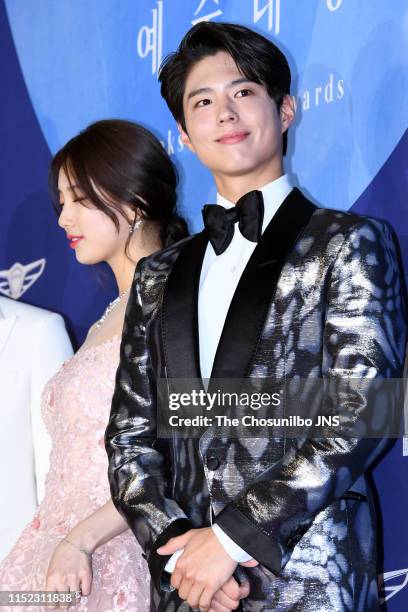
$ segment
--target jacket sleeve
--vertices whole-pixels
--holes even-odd
[[[151,574],[157,589],[170,589],[167,574],[162,575],[165,564],[170,557],[157,555],[156,550],[170,538],[184,533],[192,527],[185,514],[171,496],[171,478],[166,444],[156,439],[156,384],[146,343],[146,331],[151,313],[155,305],[147,307],[142,300],[141,282],[144,260],[140,260],[137,268],[127,307],[121,344],[120,361],[117,373],[110,418],[105,436],[105,441],[109,462],[108,474],[113,502],[119,511],[125,518],[145,553]]]
[[[322,368],[324,384],[337,377],[370,378],[402,378],[406,338],[406,310],[404,285],[395,240],[388,224],[368,219],[362,219],[351,227],[340,248],[330,273],[327,291],[323,344]],[[217,515],[216,523],[240,546],[273,573],[279,574],[289,559],[295,544],[312,524],[316,515],[343,495],[364,472],[389,442],[383,438],[334,438],[298,440],[282,458],[253,481]],[[358,416],[371,422],[374,417],[370,402],[351,393],[336,397],[335,414],[349,416],[351,409]],[[388,407],[391,420],[398,411],[398,399]]]

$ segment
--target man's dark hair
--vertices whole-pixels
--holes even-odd
[[[183,38],[176,52],[170,54],[164,59],[159,72],[159,80],[161,84],[161,93],[176,121],[180,123],[184,131],[187,131],[183,109],[183,99],[186,80],[190,71],[194,65],[205,57],[214,55],[221,51],[229,54],[244,77],[259,84],[264,84],[270,97],[274,100],[279,111],[285,94],[289,94],[290,90],[291,76],[290,70],[286,57],[274,43],[249,28],[237,24],[214,22],[200,22],[189,30]],[[286,152],[287,136],[285,132],[283,142],[283,152]]]

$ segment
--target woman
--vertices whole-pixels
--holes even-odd
[[[44,498],[33,520],[26,528],[10,553],[0,565],[1,590],[43,590],[76,592],[76,609],[97,611],[128,610],[141,612],[149,609],[149,575],[140,547],[110,499],[104,443],[104,432],[109,416],[125,308],[136,262],[141,258],[186,236],[188,227],[176,212],[176,175],[173,165],[158,140],[141,126],[121,120],[108,120],[94,123],[64,146],[53,159],[50,172],[50,186],[59,214],[59,225],[63,228],[79,262],[85,264],[107,262],[115,276],[120,294],[106,309],[101,319],[92,326],[82,347],[48,383],[43,395],[43,415],[53,441]]]

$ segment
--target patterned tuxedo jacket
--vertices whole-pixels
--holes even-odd
[[[155,595],[159,611],[189,610],[170,587],[163,568],[168,558],[155,553],[169,538],[193,528],[208,526],[213,519],[239,545],[260,562],[257,568],[248,569],[238,566],[236,577],[250,580],[251,594],[241,602],[242,610],[365,611],[378,609],[376,558],[376,520],[365,472],[387,445],[386,440],[357,438],[295,439],[270,436],[261,440],[221,439],[208,429],[199,439],[158,439],[156,428],[157,379],[200,378],[197,319],[197,301],[200,272],[208,238],[203,232],[142,260],[137,268],[126,314],[116,386],[106,438],[112,499],[127,521],[144,550],[157,591]],[[278,382],[314,376],[327,380],[337,377],[402,377],[406,340],[406,315],[402,277],[392,230],[385,222],[314,206],[295,188],[282,204],[259,241],[243,273],[231,303],[215,357],[212,378],[230,379],[270,377]],[[334,412],[354,411],[369,421],[376,415],[365,414],[371,407],[355,398],[341,396]],[[390,419],[399,407],[389,403]]]

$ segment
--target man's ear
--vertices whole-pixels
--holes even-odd
[[[183,129],[182,125],[178,121],[177,126],[178,130],[180,134],[182,143],[186,146],[194,153],[195,153],[195,149],[191,142],[187,132]]]
[[[297,105],[295,97],[288,94],[286,94],[283,99],[282,104],[280,110],[280,117],[282,129],[282,133],[286,132],[290,125],[293,121],[295,117],[296,111],[296,107]]]

